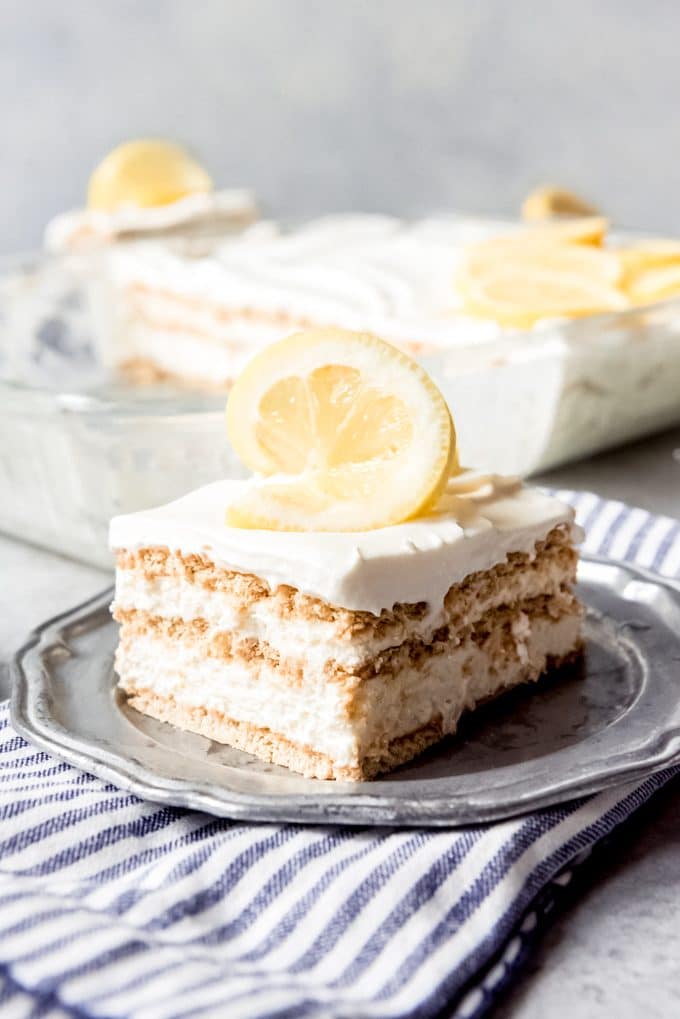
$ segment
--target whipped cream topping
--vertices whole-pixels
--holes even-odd
[[[292,231],[261,239],[257,246],[237,239],[214,249],[208,257],[187,260],[159,245],[145,245],[143,252],[124,252],[113,259],[114,281],[122,288],[135,285],[231,311],[245,309],[272,315],[283,313],[294,320],[374,332],[398,345],[423,351],[463,340],[467,343],[499,338],[504,331],[497,323],[463,314],[454,279],[468,244],[518,228],[515,224],[444,215],[411,223],[391,217],[374,215],[327,216]]]
[[[431,617],[441,612],[448,588],[474,572],[486,570],[505,560],[510,552],[530,553],[555,525],[573,525],[573,510],[561,502],[512,479],[466,472],[454,480],[433,514],[393,526],[366,532],[336,533],[312,533],[261,531],[228,527],[224,522],[226,506],[250,481],[218,481],[163,507],[113,518],[110,529],[110,548],[166,547],[179,553],[203,555],[221,568],[254,574],[274,588],[284,583],[336,606],[377,614],[397,603],[427,602]]]
[[[44,241],[46,249],[54,252],[82,250],[101,246],[123,239],[151,236],[158,233],[193,232],[248,223],[257,217],[258,211],[254,196],[251,191],[244,189],[230,189],[218,191],[191,194],[177,201],[165,205],[149,207],[122,207],[110,213],[88,209],[72,210],[57,216],[47,225]]]

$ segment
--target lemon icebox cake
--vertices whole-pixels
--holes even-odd
[[[266,349],[251,362],[233,388],[226,413],[229,436],[239,456],[256,474],[247,481],[218,481],[165,506],[112,519],[110,541],[117,558],[114,616],[121,625],[116,661],[120,688],[134,709],[317,779],[364,780],[396,767],[455,730],[462,713],[520,683],[529,682],[574,658],[581,649],[581,609],[573,591],[577,558],[572,509],[515,479],[460,469],[454,424],[444,399],[422,368],[401,352],[373,336],[331,329],[295,335]]]
[[[156,243],[113,251],[105,348],[111,369],[134,382],[169,383],[211,393],[226,391],[256,351],[300,328],[331,326],[370,331],[422,361],[456,407],[459,432],[471,462],[485,469],[526,475],[577,458],[678,421],[680,306],[653,304],[680,292],[680,241],[607,235],[607,220],[597,216],[559,219],[528,225],[443,214],[412,222],[384,216],[328,216],[293,228],[262,222],[197,258]]]
[[[633,245],[607,241],[607,221],[600,216],[561,219],[528,226],[445,214],[411,222],[387,216],[355,214],[323,217],[289,230],[266,223],[198,258],[157,244],[116,253],[112,259],[114,350],[121,371],[145,362],[147,378],[178,380],[198,387],[226,389],[257,350],[301,328],[337,327],[370,331],[416,357],[456,350],[449,366],[453,374],[477,363],[474,350],[489,351],[488,363],[502,359],[512,338],[535,332],[535,342],[562,337],[568,322],[626,310],[680,291],[680,242],[667,241]]]
[[[412,222],[374,214],[342,214],[321,217],[289,230],[272,223],[267,236],[263,224],[231,242],[217,246],[203,257],[190,257],[159,244],[115,253],[111,263],[113,329],[109,344],[122,375],[137,378],[143,365],[145,378],[157,381],[169,380],[199,388],[226,390],[257,350],[297,329],[331,327],[370,331],[413,355],[429,354],[459,344],[485,343],[499,338],[503,328],[491,317],[468,315],[455,278],[464,263],[465,248],[500,231],[509,232],[510,226],[445,215]]]
[[[572,591],[576,566],[571,511],[560,502],[525,487],[510,488],[462,474],[472,493],[464,498],[472,512],[464,527],[447,508],[422,519],[362,533],[278,533],[225,527],[224,508],[249,482],[218,482],[162,508],[114,519],[110,537],[117,554],[115,617],[122,625],[116,664],[121,687],[133,707],[149,715],[319,779],[365,780],[403,763],[454,730],[462,713],[518,684],[531,681],[575,657],[580,645],[580,609]]]

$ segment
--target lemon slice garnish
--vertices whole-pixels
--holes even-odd
[[[227,406],[227,431],[236,452],[249,469],[266,476],[248,485],[227,510],[227,523],[237,527],[301,531],[359,531],[392,525],[420,514],[435,503],[457,465],[455,432],[446,401],[425,371],[406,355],[373,335],[333,329],[322,329],[296,334],[265,349],[251,361],[234,385]]]
[[[523,231],[518,237],[529,243],[545,242],[566,243],[584,245],[601,245],[610,224],[606,218],[596,215],[577,218],[569,218],[548,220],[537,224]]]
[[[145,139],[123,143],[109,153],[92,173],[88,188],[88,208],[108,212],[124,207],[144,208],[169,204],[191,194],[209,192],[213,186],[210,177],[182,146],[168,141],[152,139]]]
[[[532,240],[522,240],[512,237],[495,238],[472,246],[466,251],[462,271],[463,275],[479,276],[511,264],[528,272],[539,269],[572,275],[582,275],[595,280],[614,285],[620,281],[622,273],[621,259],[613,252],[583,244],[552,241],[539,236]]]
[[[633,302],[643,304],[665,299],[674,296],[680,292],[680,240],[669,238],[647,238],[617,250],[623,269],[623,285]]]
[[[626,276],[630,280],[636,273],[645,271],[649,269],[675,264],[680,264],[680,240],[667,238],[649,238],[620,249],[620,255]]]
[[[650,303],[667,299],[680,294],[680,260],[679,262],[663,265],[658,265],[638,271],[628,282],[628,292],[633,302],[638,303]]]
[[[462,299],[463,310],[469,314],[494,320],[503,325],[527,328],[544,318],[563,317],[580,317],[603,311],[625,308],[629,303],[620,288],[624,270],[622,254],[599,247],[607,227],[606,219],[593,217],[552,222],[533,229],[493,238],[469,247],[455,281]]]
[[[522,206],[522,215],[524,219],[529,221],[542,220],[555,216],[589,216],[598,214],[596,208],[577,195],[561,187],[546,185],[537,188],[528,195]]]
[[[465,309],[469,314],[493,319],[501,324],[521,328],[529,328],[541,319],[563,317],[580,317],[608,311],[619,310],[628,306],[625,296],[607,281],[581,273],[558,270],[554,265],[509,262],[504,265],[497,264],[483,272],[468,274],[460,284]]]

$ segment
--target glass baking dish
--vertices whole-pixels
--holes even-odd
[[[100,353],[98,332],[90,301],[97,269],[91,259],[36,255],[13,260],[0,266],[0,530],[94,564],[110,566],[107,535],[109,517],[164,502],[217,478],[243,476],[243,470],[227,444],[223,414],[225,398],[162,387],[125,387],[113,377]],[[680,299],[647,307],[568,322],[548,322],[530,332],[506,335],[502,340],[426,353],[420,358],[447,397],[455,419],[463,463],[487,469],[529,475],[680,422]]]

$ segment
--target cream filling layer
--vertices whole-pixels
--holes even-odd
[[[387,649],[411,638],[430,643],[435,628],[430,617],[397,622],[381,637],[346,632],[343,640],[335,622],[297,617],[293,614],[282,616],[276,605],[266,598],[247,604],[225,591],[212,590],[177,576],[147,576],[133,569],[117,569],[114,609],[139,611],[164,618],[207,621],[213,634],[230,632],[240,640],[252,639],[275,648],[282,658],[308,661],[313,668],[322,668],[328,661],[349,667],[358,666]],[[540,596],[556,594],[567,579],[558,564],[550,562],[538,572],[519,569],[484,597],[478,597],[456,623],[463,627],[481,618],[494,609]]]
[[[179,379],[196,380],[207,386],[227,386],[240,372],[251,358],[257,348],[251,344],[241,343],[217,344],[209,339],[180,332],[165,332],[151,328],[141,323],[135,323],[128,332],[124,333],[116,351],[116,363],[121,365],[132,359],[148,359],[160,370]],[[282,338],[279,332],[273,339]]]
[[[133,695],[136,688],[175,700],[179,706],[206,710],[271,731],[299,745],[325,754],[340,765],[354,765],[390,740],[413,731],[441,716],[444,732],[454,732],[462,711],[508,687],[541,674],[548,658],[565,656],[579,644],[580,616],[566,615],[555,622],[544,616],[534,620],[519,612],[511,626],[512,653],[504,645],[508,634],[502,629],[480,646],[469,640],[448,652],[423,658],[419,666],[400,670],[398,676],[364,681],[354,695],[340,683],[329,682],[310,668],[296,686],[283,684],[277,670],[263,662],[252,666],[206,657],[190,644],[145,636],[118,650],[116,664],[122,689]]]
[[[536,545],[557,525],[573,526],[573,511],[561,501],[525,486],[508,492],[491,486],[488,496],[478,501],[473,488],[470,495],[455,496],[453,509],[444,503],[433,514],[401,524],[366,532],[333,533],[259,531],[227,527],[224,514],[230,501],[250,482],[222,481],[213,483],[163,507],[113,518],[110,529],[110,548],[134,550],[161,546],[186,555],[195,554],[209,559],[215,566],[258,576],[273,589],[284,584],[336,606],[379,614],[384,609],[391,610],[395,603],[428,603],[431,626],[436,627],[443,616],[443,601],[450,587],[470,574],[488,570],[516,551],[534,556]],[[467,476],[455,479],[457,492]]]
[[[145,358],[169,375],[194,381],[202,386],[226,388],[261,348],[286,337],[298,330],[300,326],[236,316],[227,323],[223,323],[211,333],[198,324],[194,330],[185,315],[182,320],[169,318],[156,322],[125,310],[115,329],[114,349],[110,351],[112,364],[121,365],[130,359]],[[419,342],[410,338],[394,344],[415,357],[423,351]]]
[[[241,343],[256,347],[302,327],[295,322],[281,321],[262,315],[243,313],[240,308],[225,316],[219,316],[219,310],[205,304],[180,301],[166,294],[141,290],[124,295],[134,324],[145,324],[150,330],[163,332],[170,336],[177,333],[199,341],[203,339],[218,348],[223,344]]]
[[[156,245],[144,251],[117,256],[114,265],[114,279],[121,290],[138,283],[151,290],[226,309],[248,306],[270,314],[282,312],[317,323],[373,331],[399,345],[417,343],[430,349],[497,339],[503,330],[494,322],[484,321],[462,314],[453,281],[467,243],[498,232],[512,231],[517,225],[450,216],[410,223],[385,216],[329,216],[259,244],[256,253],[248,242],[224,245],[205,259],[186,260]]]

